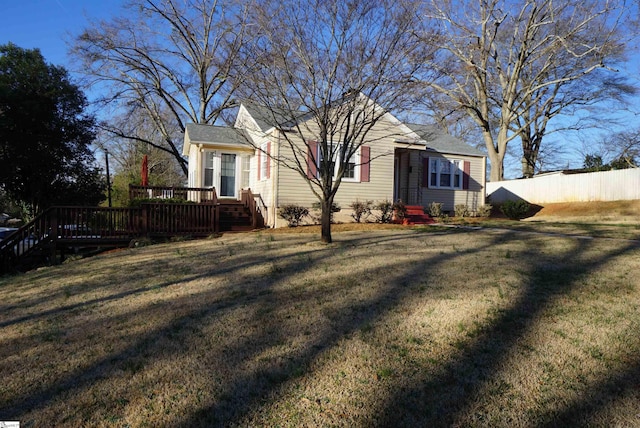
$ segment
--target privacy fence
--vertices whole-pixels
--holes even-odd
[[[522,199],[535,204],[567,202],[607,201],[640,199],[640,168],[573,174],[561,173],[545,175],[527,179],[492,182],[486,184],[487,194],[490,198],[491,203],[498,204],[508,200],[515,200]]]

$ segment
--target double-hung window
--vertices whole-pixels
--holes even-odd
[[[214,187],[214,160],[217,152],[206,151],[204,161],[204,187]]]
[[[358,161],[360,157],[360,147],[356,153],[352,156],[345,165],[344,171],[342,179],[345,181],[360,181],[360,166]],[[338,171],[342,161],[341,155],[343,147],[342,143],[332,143],[329,147],[329,152],[333,154],[330,164],[330,170],[334,179],[337,178]],[[322,165],[323,157],[319,144],[318,147],[318,153],[317,157],[319,165]]]
[[[452,160],[441,158],[431,158],[429,164],[429,188],[463,189],[463,163],[459,160]]]

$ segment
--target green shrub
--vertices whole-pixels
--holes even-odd
[[[377,222],[382,223],[390,223],[392,219],[393,212],[393,208],[394,204],[389,200],[385,200],[377,203],[374,208],[380,213],[376,217]]]
[[[467,205],[465,204],[456,204],[454,208],[455,217],[469,217],[470,215],[470,211]]]
[[[515,201],[509,200],[503,203],[500,208],[503,214],[509,218],[514,220],[518,220],[525,217],[529,210],[530,206],[526,201],[522,200]]]
[[[351,203],[350,207],[353,212],[351,216],[357,224],[366,220],[371,214],[372,206],[374,201],[361,201],[357,200]]]
[[[282,218],[287,222],[289,227],[297,227],[301,223],[303,219],[309,215],[309,210],[305,207],[293,204],[288,204],[280,207],[278,211],[278,216]]]
[[[433,218],[437,218],[442,217],[443,214],[442,209],[443,203],[431,202],[428,207],[427,210],[428,214]]]
[[[477,208],[476,215],[479,217],[489,217],[491,214],[493,206],[489,204],[486,204],[481,206]]]

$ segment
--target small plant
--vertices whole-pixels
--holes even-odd
[[[357,200],[351,203],[350,207],[353,212],[351,216],[356,223],[360,223],[368,218],[371,214],[372,206],[374,202],[369,200],[367,201],[361,201]]]
[[[427,210],[428,210],[428,214],[433,218],[438,218],[442,216],[443,212],[442,213],[442,208],[443,204],[441,203],[435,202],[431,202],[428,207]]]
[[[320,202],[316,202],[311,206],[314,210],[318,211],[318,214],[313,216],[313,218],[314,222],[319,223],[321,222],[321,214],[322,214]],[[337,203],[333,202],[331,208],[330,219],[330,221],[333,225],[334,221],[334,213],[342,211],[341,210],[341,208]]]
[[[393,211],[393,204],[390,200],[386,200],[380,202],[376,204],[374,208],[380,212],[376,217],[377,222],[382,223],[390,223],[392,219]]]
[[[493,206],[489,204],[485,204],[477,208],[476,215],[479,217],[489,217],[491,214]]]
[[[470,215],[470,211],[467,205],[465,204],[458,204],[454,206],[455,217],[469,217]]]
[[[406,217],[407,210],[406,206],[402,200],[398,199],[393,205],[393,211],[395,218],[401,221]]]
[[[305,207],[293,204],[289,204],[283,206],[279,208],[278,213],[279,217],[283,218],[287,222],[289,227],[297,227],[301,223],[303,219],[309,215],[309,210]]]
[[[522,200],[515,201],[509,200],[503,203],[500,208],[503,214],[507,216],[509,219],[518,220],[525,217],[529,210],[530,206],[526,201]]]

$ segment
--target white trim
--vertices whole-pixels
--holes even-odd
[[[444,189],[463,190],[464,172],[464,161],[459,159],[452,159],[433,157],[429,157],[428,170],[428,188],[437,189]],[[449,175],[449,184],[442,184],[443,175]],[[433,184],[433,172],[434,163],[436,169],[435,184]],[[458,186],[455,185],[455,176],[459,177]],[[447,168],[448,167],[450,169],[448,173],[442,169]]]
[[[348,177],[344,174],[342,178],[342,182],[352,182],[356,183],[361,182],[361,146],[359,146],[354,154],[351,158],[349,163],[354,163],[354,177]],[[321,154],[321,146],[319,142],[317,145],[316,162],[317,176],[319,177],[320,170]],[[340,156],[340,147],[344,143],[338,142],[331,142],[330,144],[333,148],[336,144],[338,147],[333,154],[335,158],[334,162],[336,165]],[[334,168],[333,177],[334,181],[337,177],[338,172],[338,168]]]

